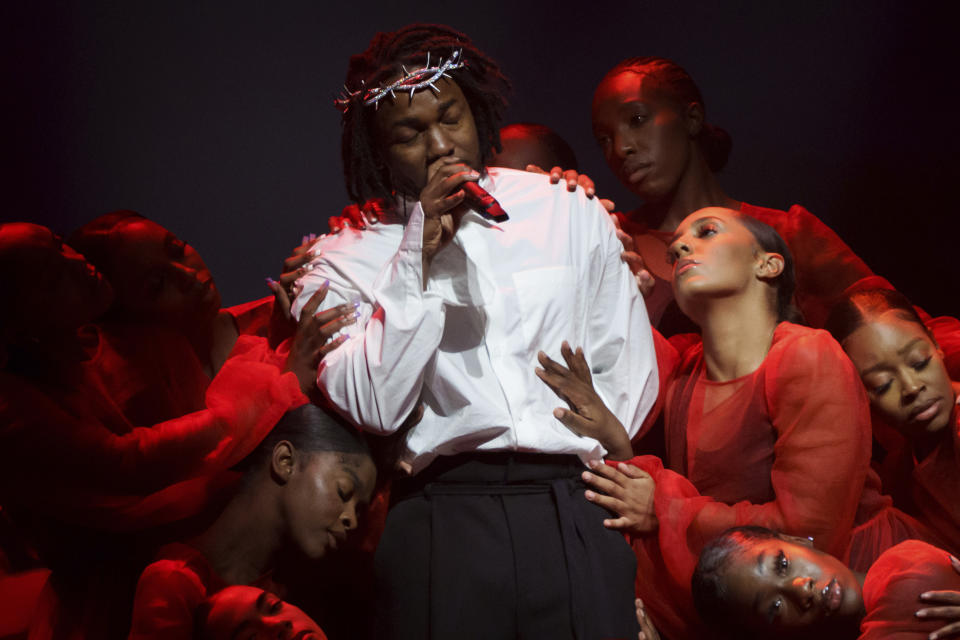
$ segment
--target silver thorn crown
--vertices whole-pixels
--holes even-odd
[[[392,98],[396,97],[395,91],[408,91],[411,100],[416,91],[428,87],[439,95],[439,89],[434,85],[441,77],[452,78],[447,72],[466,66],[466,62],[461,58],[462,50],[458,50],[452,52],[449,58],[445,60],[441,58],[438,66],[430,67],[430,52],[427,53],[427,59],[424,67],[410,71],[402,64],[403,76],[389,85],[367,90],[365,86],[365,82],[361,81],[361,89],[353,92],[345,85],[339,97],[334,100],[334,105],[346,114],[355,102],[363,106],[374,106],[378,109],[379,101],[388,95]]]

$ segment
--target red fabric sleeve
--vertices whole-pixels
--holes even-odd
[[[208,589],[201,577],[181,560],[160,560],[148,566],[141,575],[137,585],[129,640],[192,640],[194,632],[194,613],[207,596]]]
[[[271,295],[263,298],[222,309],[233,317],[235,324],[240,335],[256,335],[264,338],[268,337],[271,317],[275,298]]]
[[[293,373],[283,373],[270,361],[274,357],[262,338],[242,337],[235,351],[206,391],[206,409],[169,421],[120,433],[94,416],[67,412],[39,390],[12,376],[4,376],[3,394],[0,398],[0,485],[3,499],[59,516],[75,517],[100,528],[138,528],[133,514],[154,514],[144,525],[158,524],[155,518],[178,518],[190,514],[168,499],[185,500],[184,509],[224,484],[224,477],[216,477],[251,452],[286,411],[307,402]],[[115,509],[116,520],[109,519]]]
[[[861,625],[860,640],[926,640],[930,633],[944,626],[948,621],[916,618],[915,611],[926,606],[920,602],[919,595],[925,591],[940,590],[960,591],[960,576],[951,567],[947,552],[920,541],[907,541],[896,546],[884,553],[871,568],[866,577],[863,592],[866,615]]]
[[[702,546],[727,528],[748,524],[764,526],[793,535],[813,536],[817,548],[839,555],[844,552],[862,490],[870,454],[870,427],[868,401],[857,373],[836,342],[823,332],[812,332],[790,341],[781,351],[772,349],[764,368],[767,404],[777,437],[774,446],[775,458],[770,476],[777,499],[764,504],[738,503],[729,505],[702,498],[684,477],[665,470],[657,480],[656,500],[662,550],[674,559],[670,563],[689,579]]]
[[[927,328],[933,335],[944,355],[944,362],[951,380],[960,381],[960,320],[947,316],[943,316],[929,319],[926,323]]]

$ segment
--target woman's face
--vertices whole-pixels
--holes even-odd
[[[696,144],[695,136],[700,124],[692,122],[679,107],[660,91],[656,90],[654,81],[648,74],[625,71],[602,81],[594,95],[592,109],[593,132],[609,167],[629,190],[647,201],[659,201],[672,197],[687,170]]]
[[[735,553],[723,576],[727,592],[727,601],[735,610],[731,612],[751,629],[780,637],[812,638],[819,634],[825,637],[836,637],[840,632],[857,629],[863,614],[863,603],[860,583],[848,567],[836,558],[811,547],[786,539],[775,538],[768,540],[746,542],[741,553]]]
[[[19,315],[13,324],[34,329],[72,330],[99,317],[108,309],[113,300],[113,289],[100,273],[78,253],[63,243],[63,239],[45,227],[28,223],[11,223],[3,226],[0,236],[0,251],[10,256],[12,262],[17,264],[17,272],[8,276],[15,279],[16,301],[10,301],[9,312]]]
[[[872,406],[910,439],[937,433],[948,426],[954,406],[955,395],[943,361],[943,355],[922,327],[914,321],[904,319],[892,309],[872,318],[844,340],[842,346],[857,368],[868,393]]]
[[[114,232],[118,236],[115,240],[117,249],[113,264],[114,275],[112,281],[117,293],[117,304],[127,317],[162,322],[182,330],[189,330],[201,323],[211,321],[220,308],[221,300],[209,270],[197,252],[159,224],[146,220],[134,220],[121,224]]]
[[[304,555],[313,559],[321,557],[344,541],[348,532],[358,526],[358,511],[369,503],[376,479],[376,471],[371,458],[367,455],[319,452],[300,456],[284,489],[283,509],[291,538]]]
[[[211,596],[207,602],[210,607],[201,635],[206,640],[258,640],[262,639],[277,640],[319,640],[326,637],[316,623],[299,608],[283,601],[274,595],[255,587],[239,585],[229,587]]]
[[[730,296],[743,291],[757,280],[758,271],[764,268],[766,258],[771,255],[764,252],[759,248],[753,235],[740,221],[737,213],[728,209],[712,207],[695,212],[682,221],[669,245],[667,261],[673,266],[672,280],[675,297],[681,309],[692,318],[697,298]]]

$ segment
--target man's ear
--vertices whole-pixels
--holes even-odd
[[[705,116],[703,106],[698,102],[692,102],[687,105],[685,113],[685,121],[689,137],[694,138],[698,136],[702,130]]]
[[[757,266],[757,275],[764,280],[773,280],[783,273],[785,266],[785,262],[784,258],[781,254],[773,252],[762,252],[758,254],[759,262]]]
[[[780,533],[779,537],[787,541],[804,547],[813,548],[814,544],[812,537],[803,537],[784,534]]]
[[[288,441],[282,440],[275,445],[271,457],[271,475],[279,484],[286,484],[289,480],[293,473],[296,465],[296,451],[292,444]]]

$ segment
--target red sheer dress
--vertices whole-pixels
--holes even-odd
[[[926,640],[930,634],[947,624],[944,620],[918,618],[915,614],[918,609],[937,605],[924,604],[918,598],[922,592],[943,590],[960,591],[960,577],[951,565],[947,552],[920,541],[910,540],[897,545],[883,553],[866,574],[863,591],[863,597],[866,615],[861,624],[860,640]]]
[[[52,632],[66,637],[64,629],[83,629],[91,635],[109,638],[115,620],[124,621],[124,602],[116,597],[125,591],[130,594],[142,559],[150,559],[153,544],[181,533],[171,529],[203,511],[228,490],[237,476],[227,470],[251,452],[286,411],[307,402],[293,373],[283,373],[263,338],[241,337],[226,364],[201,395],[204,409],[141,427],[130,420],[118,402],[150,410],[135,398],[186,399],[195,389],[149,387],[141,383],[151,379],[177,380],[177,374],[163,369],[177,364],[163,357],[163,345],[174,345],[161,333],[144,335],[145,353],[157,355],[153,373],[133,374],[119,387],[97,372],[103,363],[120,362],[129,372],[131,363],[113,351],[111,339],[97,340],[91,359],[57,378],[40,383],[2,372],[0,380],[0,503],[41,552],[42,559],[53,569],[57,597],[47,605],[63,624]],[[136,362],[151,363],[146,356]]]
[[[193,547],[182,543],[173,543],[160,548],[157,560],[145,568],[137,583],[132,623],[128,640],[190,640],[194,637],[196,610],[208,597],[230,585],[217,573],[200,551]],[[268,575],[257,580],[252,585],[283,597],[283,591]]]
[[[875,421],[875,431],[886,435],[883,443],[890,452],[880,467],[885,487],[889,487],[896,503],[927,525],[939,536],[939,546],[953,553],[960,553],[960,488],[960,405],[956,405],[952,416],[949,431],[932,452],[922,459],[918,460],[912,448],[906,440],[876,416]],[[955,384],[954,388],[960,403],[960,385]]]
[[[656,624],[673,640],[699,636],[690,593],[690,582],[701,548],[716,535],[733,526],[758,525],[800,536],[813,536],[816,547],[842,557],[846,548],[863,488],[870,455],[869,406],[859,376],[837,343],[825,332],[783,322],[776,329],[768,356],[755,372],[726,383],[707,380],[701,344],[694,344],[681,356],[673,376],[661,379],[665,395],[666,465],[652,455],[634,458],[632,463],[650,473],[656,482],[654,507],[660,526],[655,534],[632,541],[638,560],[637,590]]]

